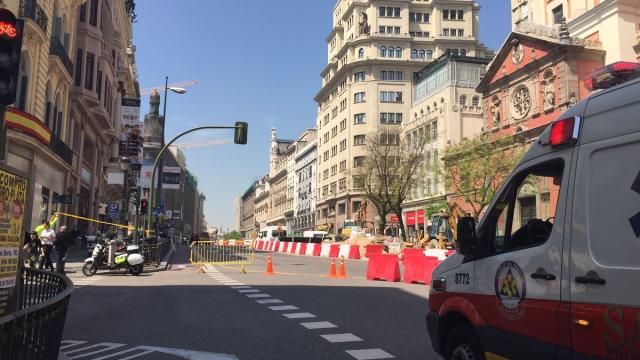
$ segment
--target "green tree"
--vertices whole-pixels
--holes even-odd
[[[461,197],[473,210],[473,216],[477,219],[484,209],[492,200],[500,188],[501,184],[516,166],[524,153],[525,145],[517,142],[515,136],[491,141],[487,135],[482,135],[475,138],[463,141],[447,149],[443,157],[445,164],[442,172],[447,190],[451,191],[453,195]]]
[[[239,232],[234,230],[235,231],[228,232],[225,234],[225,238],[229,239],[233,239],[236,240],[241,238],[242,237],[240,233]]]

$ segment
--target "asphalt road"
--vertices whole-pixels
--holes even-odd
[[[365,280],[366,261],[346,261],[347,279],[328,278],[329,260],[322,258],[277,254],[273,258],[276,276],[265,275],[266,253],[258,254],[254,264],[247,267],[248,273],[242,274],[237,266],[207,267],[204,274],[196,272],[197,268],[187,263],[187,248],[181,248],[174,256],[174,260],[168,271],[146,274],[139,276],[113,274],[84,278],[79,271],[69,275],[77,286],[69,305],[62,352],[67,358],[90,359],[296,359],[439,359],[431,349],[424,321],[427,303],[428,286]]]

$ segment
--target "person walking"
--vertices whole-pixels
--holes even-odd
[[[40,232],[39,236],[41,243],[43,252],[43,256],[40,260],[39,267],[40,270],[44,267],[48,268],[52,271],[54,271],[53,264],[51,258],[51,252],[52,252],[56,234],[54,230],[50,228],[49,222],[44,222],[44,229]]]
[[[71,237],[69,231],[67,231],[67,226],[61,225],[59,232],[55,236],[55,242],[54,244],[57,257],[56,262],[56,272],[62,274],[66,274],[64,269],[66,260],[66,254],[71,244]]]
[[[38,238],[38,233],[34,231],[30,233],[27,233],[28,237],[24,246],[25,255],[26,255],[30,268],[35,269],[38,261],[41,249],[40,242]]]

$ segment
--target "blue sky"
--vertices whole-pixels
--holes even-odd
[[[169,83],[197,79],[200,83],[187,89],[189,93],[182,95],[170,93],[167,105],[167,139],[189,128],[206,125],[232,125],[236,120],[249,122],[249,143],[244,146],[230,144],[186,150],[188,169],[198,177],[200,190],[206,195],[205,214],[209,224],[231,229],[234,223],[234,199],[246,190],[253,179],[267,173],[271,127],[276,127],[278,138],[295,138],[302,130],[315,126],[316,105],[313,99],[321,85],[320,73],[326,64],[326,37],[331,29],[331,12],[336,0],[281,0],[277,1],[235,0],[231,1],[183,0],[178,4],[173,0],[137,0],[136,5],[137,21],[134,25],[134,39],[141,88],[163,85],[165,76],[169,76]],[[509,0],[480,0],[480,40],[496,51],[510,30]],[[232,139],[230,131],[200,131],[178,142],[204,141],[223,138]],[[148,96],[142,99],[142,115],[148,111]]]

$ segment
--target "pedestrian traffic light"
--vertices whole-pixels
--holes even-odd
[[[22,44],[22,20],[18,20],[11,11],[4,9],[0,9],[0,105],[9,105],[14,103],[16,95],[19,73],[20,56]]]
[[[148,210],[148,200],[146,199],[141,199],[140,202],[140,209],[139,207],[140,214],[146,214]]]
[[[248,124],[245,122],[236,122],[235,125],[234,143],[237,144],[246,144],[247,142],[248,128]]]

